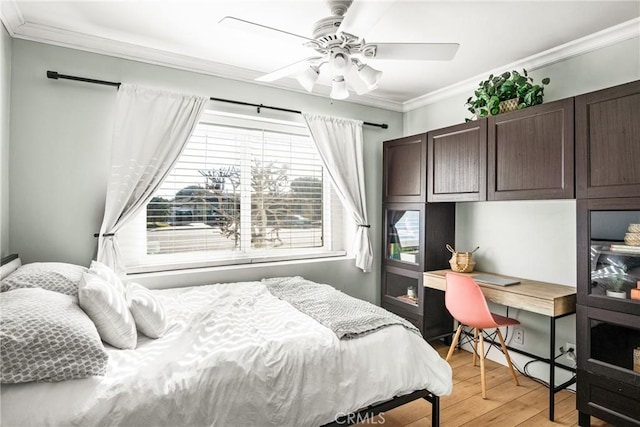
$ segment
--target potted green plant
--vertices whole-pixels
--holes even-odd
[[[480,82],[479,86],[474,92],[474,96],[468,98],[466,105],[471,113],[477,118],[485,117],[489,115],[498,115],[501,111],[501,102],[512,100],[517,105],[517,109],[521,109],[531,106],[543,103],[544,86],[549,84],[550,80],[548,77],[542,79],[540,84],[535,84],[533,78],[528,75],[526,69],[523,69],[522,74],[516,71],[506,72],[500,75],[495,76],[492,74],[485,80]],[[467,122],[472,120],[473,118],[466,118]]]

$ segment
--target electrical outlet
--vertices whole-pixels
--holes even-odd
[[[514,330],[513,342],[516,344],[520,345],[524,345],[524,329],[517,327]]]
[[[576,351],[576,347],[574,343],[570,343],[568,342],[562,347],[561,348],[561,353],[565,355],[569,362],[573,364],[574,368],[576,365],[577,360]]]

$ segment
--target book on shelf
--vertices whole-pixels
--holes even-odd
[[[627,253],[636,254],[640,254],[640,246],[634,246],[619,244],[614,244],[610,245],[610,250],[616,252]]]
[[[414,297],[411,297],[407,295],[400,295],[402,296],[397,296],[396,299],[398,299],[404,302],[416,305],[418,304],[418,299]]]
[[[419,252],[415,251],[411,251],[409,252],[400,252],[400,260],[407,262],[416,263],[417,263],[418,256]]]

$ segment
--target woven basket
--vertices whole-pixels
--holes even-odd
[[[471,252],[461,252],[463,253],[455,252],[449,261],[452,271],[465,273],[472,272],[476,263],[473,261]]]
[[[627,233],[626,232],[624,241],[626,245],[635,246],[640,246],[640,232],[637,233]]]
[[[499,103],[500,113],[503,113],[516,110],[518,106],[518,98],[513,98],[508,100],[502,101]]]
[[[628,229],[627,231],[630,233],[640,233],[640,224],[629,224]]]
[[[458,252],[454,249],[447,243],[446,248],[453,254],[449,262],[452,271],[464,273],[472,272],[475,266],[475,262],[472,258],[472,254],[480,248],[476,247],[472,252]]]

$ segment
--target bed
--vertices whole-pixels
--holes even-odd
[[[424,398],[432,402],[432,423],[439,424],[439,396],[450,394],[452,387],[450,367],[426,341],[413,331],[400,324],[393,324],[350,339],[339,339],[334,331],[275,295],[266,281],[217,284],[150,291],[164,308],[168,326],[162,338],[152,339],[138,333],[135,349],[124,350],[104,345],[108,360],[105,375],[55,382],[31,382],[1,385],[1,425],[6,426],[85,425],[150,426],[168,425],[197,426],[301,426],[346,425],[418,398]]]

